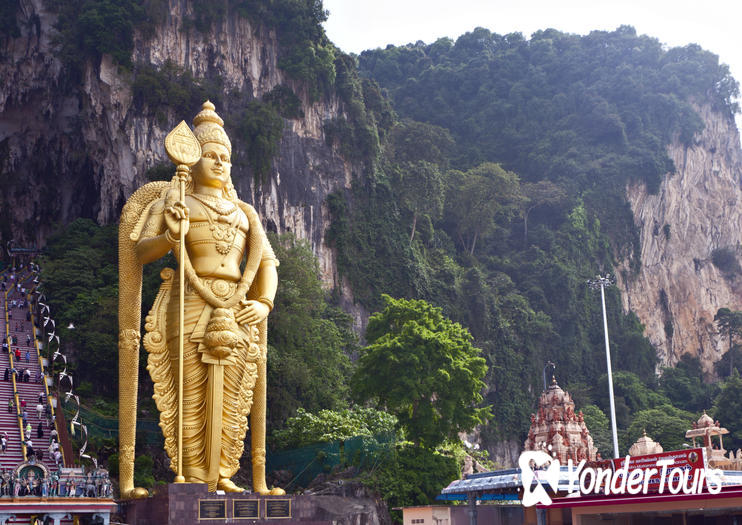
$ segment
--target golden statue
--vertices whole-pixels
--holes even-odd
[[[148,491],[133,485],[140,323],[142,266],[172,251],[179,263],[179,274],[168,267],[160,273],[163,281],[145,323],[144,345],[149,354],[147,368],[154,383],[154,398],[160,413],[160,425],[177,482],[207,483],[210,490],[243,491],[231,481],[243,452],[248,415],[250,419],[253,491],[265,494],[283,494],[281,489],[268,490],[265,473],[266,357],[266,318],[272,308],[277,284],[276,259],[254,208],[238,199],[231,181],[231,144],[213,104],[207,101],[193,121],[193,133],[183,121],[165,139],[166,150],[178,169],[171,182],[151,182],[132,194],[122,211],[119,233],[120,300],[119,305],[119,376],[120,488],[122,498],[145,497]]]

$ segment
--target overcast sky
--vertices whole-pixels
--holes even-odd
[[[593,30],[613,30],[623,24],[634,26],[638,33],[656,37],[663,43],[673,47],[696,43],[719,56],[721,61],[729,65],[733,75],[738,81],[742,79],[742,0],[457,0],[324,0],[323,5],[331,12],[324,27],[330,39],[344,51],[354,53],[391,44],[400,45],[421,40],[428,44],[445,35],[454,39],[479,25],[499,34],[521,32],[528,38],[535,30],[551,28],[570,33],[586,34]]]

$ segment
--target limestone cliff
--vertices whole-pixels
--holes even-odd
[[[640,235],[641,269],[633,275],[626,260],[620,264],[619,278],[624,308],[635,312],[646,327],[646,334],[657,349],[662,365],[673,365],[684,352],[701,358],[706,373],[712,373],[713,365],[727,349],[729,343],[722,339],[714,322],[714,316],[720,307],[742,310],[742,278],[732,267],[721,269],[711,261],[715,253],[739,254],[742,246],[742,153],[739,136],[734,120],[704,106],[697,109],[705,124],[705,129],[695,137],[693,144],[686,146],[675,140],[667,149],[675,165],[675,172],[667,175],[655,195],[648,194],[643,184],[627,187],[627,194]]]
[[[18,21],[22,36],[0,40],[0,170],[2,187],[0,193],[0,242],[13,238],[21,245],[41,244],[55,225],[83,216],[105,223],[115,222],[126,198],[140,185],[146,182],[145,170],[167,160],[162,142],[166,134],[181,118],[189,121],[199,108],[195,106],[190,114],[167,115],[163,123],[132,103],[131,74],[115,65],[107,54],[100,62],[85,64],[82,83],[69,83],[53,47],[55,17],[43,0],[20,0]],[[269,176],[260,184],[237,155],[232,177],[241,197],[257,208],[269,230],[294,233],[301,238],[308,239],[319,258],[322,274],[327,286],[336,284],[334,256],[323,240],[328,221],[325,199],[329,193],[349,186],[353,167],[325,142],[322,122],[343,114],[342,104],[333,95],[312,103],[302,85],[287,78],[277,65],[278,45],[275,33],[263,27],[256,27],[243,17],[233,16],[218,22],[208,36],[185,26],[193,5],[188,0],[170,0],[166,18],[148,38],[135,33],[133,62],[160,66],[168,59],[199,78],[219,79],[226,93],[239,93],[242,101],[260,97],[281,83],[291,88],[302,101],[303,118],[285,119],[280,148]],[[230,129],[236,150],[240,149],[240,139]],[[228,116],[232,107],[218,107],[221,115]]]

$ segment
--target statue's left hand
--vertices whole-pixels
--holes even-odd
[[[241,310],[236,314],[235,318],[238,324],[244,324],[253,325],[258,323],[267,317],[271,309],[264,303],[254,300],[247,300],[242,310]]]

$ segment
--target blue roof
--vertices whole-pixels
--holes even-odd
[[[441,491],[442,495],[464,494],[475,492],[506,489],[517,490],[522,487],[521,469],[515,468],[468,475],[463,479],[454,481]],[[722,480],[723,486],[742,485],[742,471],[724,470]],[[560,466],[559,490],[569,490],[568,466]],[[538,481],[543,485],[547,484],[545,480]]]

